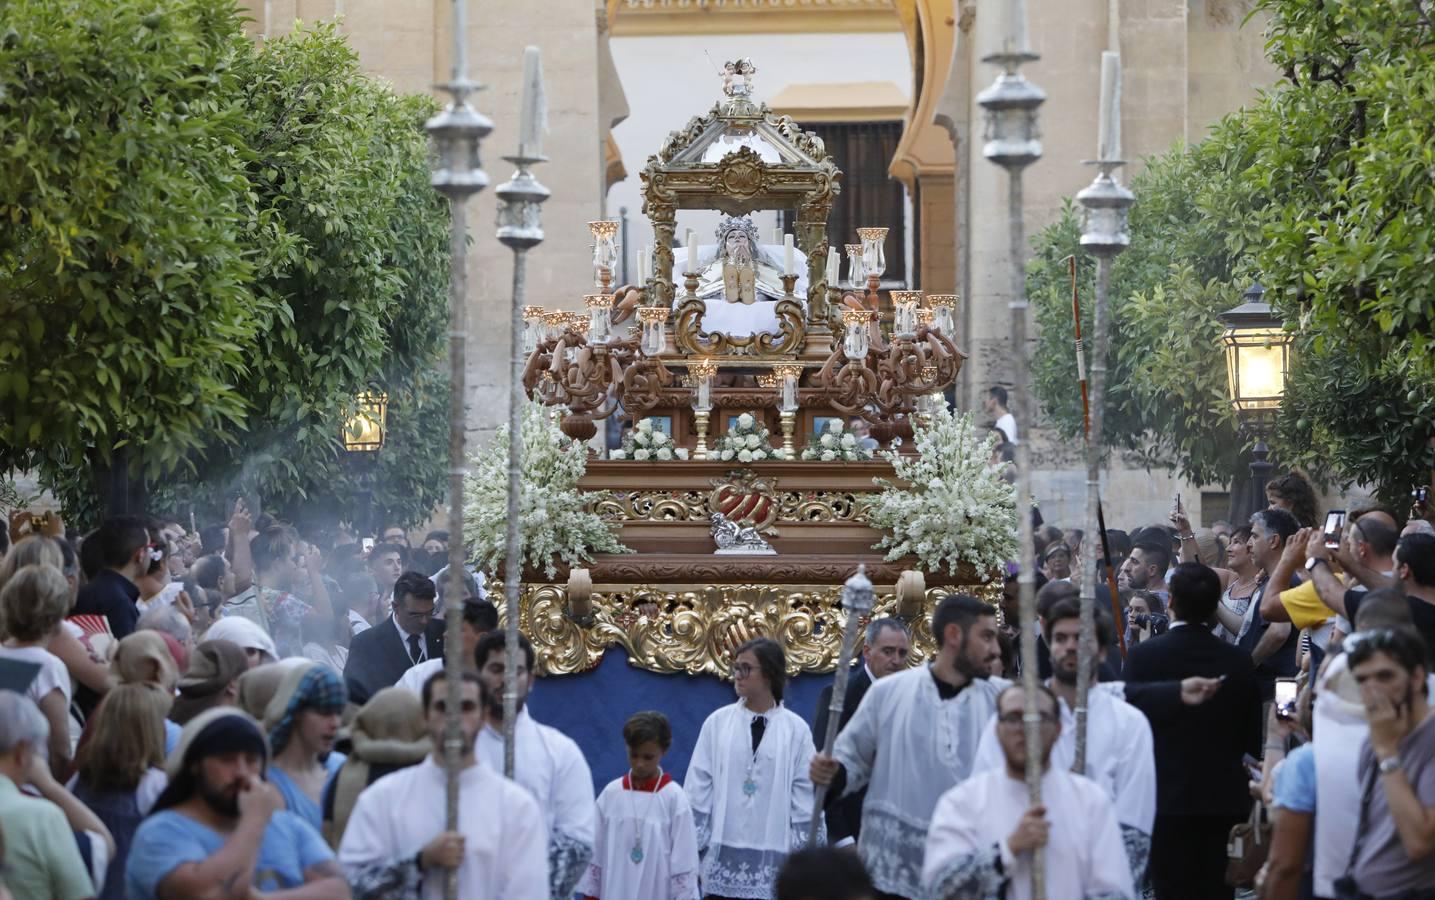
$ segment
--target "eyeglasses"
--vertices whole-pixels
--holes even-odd
[[[1020,726],[1024,724],[1024,713],[1019,711],[1001,714],[997,718],[997,722],[1001,725],[1011,727]],[[1055,724],[1057,721],[1056,715],[1049,713],[1041,713],[1040,717],[1042,724]]]
[[[732,666],[731,673],[733,678],[746,678],[755,670],[752,665],[744,663],[739,663]]]

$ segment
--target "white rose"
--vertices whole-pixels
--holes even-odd
[[[615,449],[610,451],[609,458],[613,460],[626,460],[626,453],[621,449]]]
[[[669,442],[669,436],[665,433],[660,431],[653,433],[652,438],[655,445],[662,446]]]
[[[667,448],[662,448],[657,451],[657,458],[660,460],[669,460],[673,459],[673,455],[671,449]]]
[[[689,459],[689,451],[685,448],[676,448],[674,452],[679,460],[685,460]]]
[[[827,430],[833,434],[837,434],[841,432],[843,428],[842,420],[834,418],[827,422]]]
[[[760,461],[768,458],[768,454],[764,451],[760,449],[751,451],[753,461]]]
[[[634,453],[634,459],[640,461],[644,461],[650,458],[650,451],[643,449],[637,449]]]
[[[760,445],[761,441],[760,437],[756,435],[748,435],[745,439],[744,443],[747,448],[754,449]]]
[[[821,455],[821,461],[833,461],[836,457],[836,453],[832,450],[824,450]]]
[[[648,433],[652,432],[653,426],[650,419],[641,419],[637,425],[637,429],[639,432]]]
[[[744,449],[738,453],[737,457],[740,462],[747,463],[752,461],[752,453],[748,450]]]
[[[742,429],[750,429],[754,424],[754,419],[752,415],[747,413],[744,413],[738,416],[737,423],[738,427]]]
[[[837,441],[833,434],[823,434],[820,438],[819,443],[826,448],[831,448],[837,446]]]
[[[841,438],[841,445],[845,448],[851,448],[855,446],[856,442],[855,436],[849,433],[850,434],[844,434]]]
[[[721,459],[724,461],[728,461],[732,460],[734,456],[734,452],[730,449],[724,449],[721,453]]]
[[[635,443],[640,446],[648,446],[650,439],[649,435],[641,431],[640,431],[633,434]]]

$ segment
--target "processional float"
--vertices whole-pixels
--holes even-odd
[[[593,509],[616,526],[631,555],[596,555],[586,568],[524,572],[520,625],[535,645],[539,671],[556,676],[591,670],[610,647],[625,650],[633,664],[653,672],[726,675],[734,647],[755,636],[770,636],[784,644],[791,674],[831,672],[839,661],[846,619],[840,600],[841,585],[863,565],[878,595],[869,616],[898,615],[911,623],[917,660],[934,650],[928,617],[936,601],[960,585],[995,603],[1001,580],[967,566],[952,575],[924,571],[915,558],[888,561],[874,547],[883,535],[864,520],[876,477],[894,478],[890,462],[798,460],[798,450],[832,420],[862,420],[880,445],[910,454],[916,421],[941,406],[966,357],[954,342],[956,296],[882,289],[887,228],[859,228],[846,284],[839,284],[840,256],[828,240],[828,219],[843,177],[820,138],[751,98],[755,67],[743,59],[730,66],[721,101],[670,135],[642,172],[644,212],[653,224],[652,247],[639,255],[639,283],[614,286],[617,222],[592,222],[595,276],[582,312],[525,307],[523,386],[530,397],[555,409],[565,435],[588,442],[607,421],[654,423],[684,460],[590,459],[579,489],[594,492]],[[720,458],[714,446],[746,414],[781,438],[780,458],[750,463]],[[762,210],[788,210],[794,233],[765,244],[748,216]],[[719,215],[711,244],[690,230],[677,248],[680,211]]]

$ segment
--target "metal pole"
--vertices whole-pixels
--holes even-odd
[[[491,122],[472,108],[467,98],[478,86],[467,77],[467,0],[453,0],[451,26],[454,38],[451,78],[441,88],[450,94],[453,100],[424,126],[434,139],[440,154],[430,183],[449,201],[451,220],[450,261],[450,468],[448,529],[450,534],[445,619],[446,720],[443,753],[446,776],[446,831],[458,830],[459,778],[465,749],[460,712],[462,700],[461,627],[465,590],[464,565],[463,492],[466,470],[466,362],[468,273],[466,201],[488,184],[480,164],[479,149],[481,139],[491,131]],[[445,871],[445,898],[458,900],[457,868]]]
[[[871,611],[875,601],[873,587],[865,572],[865,564],[859,564],[858,572],[843,585],[842,602],[846,617],[842,648],[835,673],[826,731],[821,749],[823,755],[830,756],[838,733],[840,720],[845,704],[845,695],[861,617]],[[828,785],[816,785],[814,789],[814,802],[807,842],[808,847],[815,847],[826,797]]]
[[[522,421],[527,399],[523,384],[525,361],[523,351],[523,309],[526,303],[526,252],[543,241],[544,233],[540,224],[540,206],[551,194],[528,170],[532,164],[547,160],[543,155],[529,155],[521,148],[519,155],[504,158],[518,167],[511,179],[495,190],[501,201],[497,234],[499,241],[510,248],[514,253],[513,290],[510,312],[511,329],[510,352],[511,378],[509,402],[508,479],[506,546],[504,561],[505,618],[505,672],[503,694],[504,769],[506,777],[513,778],[515,770],[515,736],[518,690],[520,596],[523,570],[520,524]]]
[[[1010,347],[1014,370],[1014,415],[1018,420],[1018,433],[1027,436],[1016,445],[1019,589],[1024,707],[1024,734],[1027,756],[1026,779],[1031,806],[1041,805],[1041,715],[1038,700],[1038,685],[1034,573],[1036,561],[1032,536],[1029,441],[1034,417],[1029,397],[1029,357],[1024,259],[1025,255],[1022,170],[1043,155],[1037,133],[1037,108],[1044,102],[1046,94],[1019,74],[1021,64],[1040,58],[1027,48],[1024,3],[1008,3],[1007,32],[1002,51],[984,57],[984,62],[1000,64],[1004,71],[976,99],[986,112],[987,138],[983,146],[983,157],[1007,169],[1010,283]],[[1032,855],[1032,899],[1045,900],[1045,849],[1037,848]]]
[[[1100,500],[1100,471],[1104,422],[1110,274],[1115,256],[1129,247],[1128,212],[1135,196],[1118,183],[1112,173],[1124,163],[1120,158],[1120,122],[1121,70],[1119,53],[1107,51],[1102,54],[1101,123],[1098,140],[1098,178],[1076,196],[1084,209],[1082,247],[1097,258],[1095,307],[1093,313],[1090,412],[1086,443],[1087,465],[1086,527],[1088,534],[1099,532],[1104,544],[1104,520]],[[1090,579],[1081,573],[1080,619],[1074,772],[1086,774],[1087,700],[1098,648],[1095,633],[1095,593],[1102,576],[1097,570]]]

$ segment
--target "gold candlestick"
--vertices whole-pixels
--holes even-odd
[[[780,276],[784,289],[785,295],[789,297],[793,296],[796,283],[798,279],[798,275],[794,274],[784,274]]]
[[[699,273],[693,272],[688,272],[684,274],[684,286],[687,292],[687,298],[696,298],[696,293],[699,283]]]
[[[697,410],[695,414],[695,428],[697,436],[694,458],[698,460],[706,460],[708,456],[708,449],[706,443],[706,434],[709,418],[709,410]]]
[[[794,437],[796,412],[792,411],[781,411],[780,416],[783,439],[783,446],[785,458],[789,460],[796,459]]]

